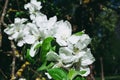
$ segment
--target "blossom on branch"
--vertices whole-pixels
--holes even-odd
[[[9,37],[8,38],[15,41],[19,47],[25,46],[24,44],[28,45],[30,46],[29,51],[29,57],[34,58],[35,56],[36,55],[40,53],[40,57],[41,55],[43,59],[42,61],[46,61],[51,62],[54,64],[51,68],[64,68],[68,70],[73,69],[81,71],[85,71],[85,73],[79,75],[84,76],[88,76],[90,73],[89,65],[93,63],[95,60],[95,59],[91,53],[90,48],[86,47],[90,44],[91,40],[91,38],[86,34],[82,31],[74,34],[72,34],[72,27],[70,23],[71,22],[60,20],[61,21],[57,21],[57,17],[56,16],[50,17],[48,20],[47,15],[46,15],[40,12],[41,7],[42,9],[41,3],[36,0],[31,0],[30,3],[26,4],[25,4],[24,8],[29,10],[30,16],[30,20],[29,20],[25,18],[15,18],[15,20],[13,24],[8,25],[8,26],[4,31],[5,33],[9,35]],[[57,44],[53,46],[52,43],[53,38]],[[49,74],[45,72],[48,76]],[[59,47],[55,47],[58,46],[59,44]],[[43,63],[45,62],[40,62]],[[47,68],[46,66],[45,68]],[[39,50],[40,49],[42,50]],[[42,52],[43,51],[45,52]]]

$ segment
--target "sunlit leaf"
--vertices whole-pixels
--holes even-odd
[[[80,36],[85,33],[84,29],[83,31],[78,32],[73,35]]]
[[[49,69],[48,72],[54,80],[67,80],[67,74],[63,69],[59,68],[52,68],[54,69]]]
[[[37,70],[38,71],[46,70],[47,68],[46,64],[47,64],[46,60]]]
[[[34,49],[37,49],[41,47],[43,45],[41,44],[37,44]]]
[[[27,53],[26,53],[25,57],[29,62],[33,63],[34,62],[34,58],[33,60],[29,53],[30,51],[30,49],[27,49]]]
[[[70,69],[68,74],[68,78],[69,80],[73,80],[79,73],[73,69]]]
[[[86,80],[86,79],[80,76],[78,76],[73,79],[74,80]]]
[[[84,70],[80,71],[80,74],[85,74],[86,72],[87,71]]]
[[[47,61],[45,61],[37,70],[37,71],[48,70],[49,68],[53,68],[51,67],[55,64],[52,62],[47,65]]]
[[[40,58],[43,63],[46,59],[46,55],[49,50],[53,48],[52,47],[51,42],[55,39],[53,37],[49,37],[47,38],[43,41],[41,49],[41,54],[40,52],[41,56]]]

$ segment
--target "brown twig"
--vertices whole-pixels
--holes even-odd
[[[1,30],[2,26],[1,28],[2,24],[5,28],[7,26],[5,22],[4,24],[4,17],[6,13],[6,11],[8,4],[9,0],[6,0],[4,5],[2,14],[0,18],[0,48],[2,45],[2,32]]]
[[[5,79],[9,79],[7,77],[2,70],[1,68],[0,70],[1,75],[2,74]]]
[[[6,27],[6,24],[4,23],[4,19],[6,12],[6,11],[8,4],[9,0],[6,0],[4,5],[2,14],[0,20],[0,30],[2,25],[5,27]]]
[[[42,75],[36,71],[29,67],[28,68],[39,77],[42,78]]]
[[[100,61],[101,69],[101,80],[105,80],[104,75],[104,70],[103,61],[103,57],[100,57]]]
[[[9,41],[11,42],[12,54],[13,55],[12,66],[11,76],[11,80],[15,80],[16,76],[15,78],[15,69],[16,57],[15,52],[16,54],[16,48],[13,41]]]
[[[15,70],[16,56],[16,48],[13,41],[9,41],[11,42],[12,54],[13,57],[12,64],[11,79],[11,80],[15,80]],[[6,12],[9,0],[6,0],[4,5],[2,14],[0,18],[0,36],[3,36],[1,34],[1,30],[2,26],[5,27],[7,27],[6,22],[5,24],[4,19]],[[1,43],[2,43],[0,38],[0,45],[1,47]]]
[[[87,76],[87,80],[95,80],[94,73],[94,69],[93,71],[94,68],[92,63],[90,66],[89,64],[90,72],[89,76]]]

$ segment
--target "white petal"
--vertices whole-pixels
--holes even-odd
[[[20,18],[15,18],[14,22],[16,23],[20,23],[21,19],[20,21]]]
[[[41,28],[42,28],[46,25],[47,17],[46,15],[42,14],[41,14],[35,18],[36,25]]]
[[[74,55],[76,59],[75,58],[74,62],[78,62],[81,58],[84,54],[85,55],[86,52],[84,51],[79,51],[79,53],[77,53]]]
[[[17,80],[27,80],[24,78],[20,78]]]
[[[16,32],[12,35],[10,36],[14,39],[20,36],[18,36],[19,34],[19,32]]]
[[[68,40],[66,39],[71,36],[72,30],[71,25],[68,21],[62,22],[64,21],[58,21],[58,23],[57,21],[55,25],[56,29],[56,32],[54,36],[56,38],[60,38],[64,40]]]
[[[23,40],[19,40],[21,41],[18,41],[17,46],[22,47],[25,42]]]
[[[25,18],[21,18],[21,19],[19,18],[15,18],[14,24],[15,23],[23,23],[27,21],[27,19]]]
[[[49,73],[45,73],[46,76],[47,74],[48,79],[52,79],[52,78]]]
[[[9,40],[13,40],[13,37],[9,36],[8,38]]]
[[[31,3],[34,4],[34,8],[37,10],[40,10],[42,8],[41,4],[42,3],[35,0],[31,0]]]
[[[28,9],[30,7],[30,3],[24,5],[24,9]]]
[[[34,57],[37,52],[35,51],[38,51],[34,48],[39,44],[41,43],[39,42],[34,43],[31,47],[30,52],[30,56],[33,57]]]
[[[62,39],[58,38],[57,37],[56,42],[61,46],[67,46],[68,45],[66,41]]]
[[[33,12],[38,11],[42,8],[41,4],[42,3],[35,0],[31,0],[31,2],[27,4],[24,5],[25,10],[26,9],[29,9],[30,14],[35,13]]]
[[[67,47],[61,47],[59,50],[59,54],[64,54],[68,56],[71,56],[73,52],[72,50]]]
[[[13,34],[14,32],[14,28],[13,27],[11,28],[9,27],[5,29],[4,32],[9,35]]]
[[[36,40],[35,36],[31,35],[28,35],[24,37],[23,40],[28,44],[33,44]]]
[[[73,62],[74,62],[76,58],[75,57],[71,55],[72,56],[68,56],[64,54],[60,54],[60,57],[63,63],[66,64],[73,64]]]
[[[57,20],[57,17],[55,16],[53,17],[51,17],[48,22],[49,24],[47,25],[51,26],[49,25],[54,25]]]
[[[81,65],[83,66],[87,66],[91,64],[95,61],[95,59],[91,53],[90,49],[87,49],[86,53],[82,56],[81,61]]]
[[[58,54],[53,51],[49,51],[46,56],[47,60],[50,61],[57,61],[61,58],[59,58]]]
[[[79,42],[80,36],[73,35],[69,37],[68,40],[69,42],[73,44],[77,44],[78,40]]]

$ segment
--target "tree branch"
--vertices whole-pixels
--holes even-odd
[[[1,75],[2,74],[5,79],[9,79],[8,78],[4,73],[1,68],[0,71]]]
[[[15,80],[16,79],[15,74],[15,68],[16,58],[16,54],[15,56],[16,52],[16,48],[13,41],[9,41],[11,42],[12,54],[13,56],[12,65],[11,78],[10,80]]]
[[[6,0],[4,5],[2,14],[0,20],[0,48],[2,45],[2,30],[1,29],[3,24],[4,27],[8,26],[4,23],[4,17],[6,13],[6,11],[8,4],[9,0]]]
[[[105,80],[104,75],[104,70],[103,63],[103,59],[104,58],[100,57],[100,61],[101,69],[101,80]]]
[[[9,0],[6,0],[4,5],[2,14],[0,20],[0,30],[2,25],[6,27],[6,24],[4,22],[4,17],[6,13],[6,11],[8,4]]]

